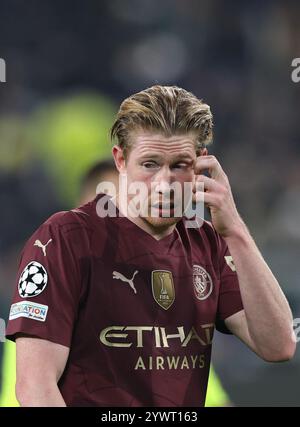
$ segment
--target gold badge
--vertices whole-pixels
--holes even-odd
[[[172,274],[170,271],[160,270],[153,270],[152,273],[152,288],[153,296],[155,300],[162,308],[166,310],[170,308],[173,303],[175,299],[175,291]]]

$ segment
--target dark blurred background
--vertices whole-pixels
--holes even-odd
[[[76,206],[81,175],[97,160],[109,156],[111,148],[108,132],[120,101],[132,93],[156,83],[180,85],[203,99],[211,106],[215,123],[212,153],[218,157],[230,180],[239,210],[255,238],[267,261],[277,276],[292,306],[294,318],[300,318],[300,125],[300,83],[294,83],[291,78],[293,58],[300,57],[300,2],[294,1],[154,0],[54,0],[35,1],[0,0],[0,57],[6,61],[6,83],[0,83],[0,317],[6,318],[17,269],[20,249],[36,227],[55,211]],[[217,334],[214,349],[214,365],[235,405],[300,405],[300,354],[298,349],[294,360],[285,364],[267,364],[260,360],[235,338]]]

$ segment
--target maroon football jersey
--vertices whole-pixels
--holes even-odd
[[[100,218],[95,210],[102,194],[93,201],[77,209],[52,215],[29,239],[22,253],[14,297],[7,329],[7,337],[14,340],[16,333],[24,333],[70,347],[70,353],[64,373],[59,382],[59,388],[67,406],[204,406],[207,385],[214,327],[225,333],[224,319],[243,309],[236,272],[225,242],[216,232],[210,223],[205,222],[201,228],[185,228],[185,219],[180,220],[171,234],[158,241],[127,218],[119,215],[112,217]]]

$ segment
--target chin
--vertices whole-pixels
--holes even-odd
[[[175,224],[180,221],[181,218],[175,217],[171,218],[155,217],[147,217],[146,220],[152,227],[157,228],[167,228]]]

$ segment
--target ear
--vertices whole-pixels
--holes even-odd
[[[113,155],[116,167],[119,172],[120,173],[124,173],[126,170],[126,163],[124,155],[123,150],[122,148],[116,145],[114,145],[112,149],[112,155]]]
[[[201,148],[200,155],[203,156],[207,156],[208,155],[208,151],[207,148],[203,148],[202,150]]]

